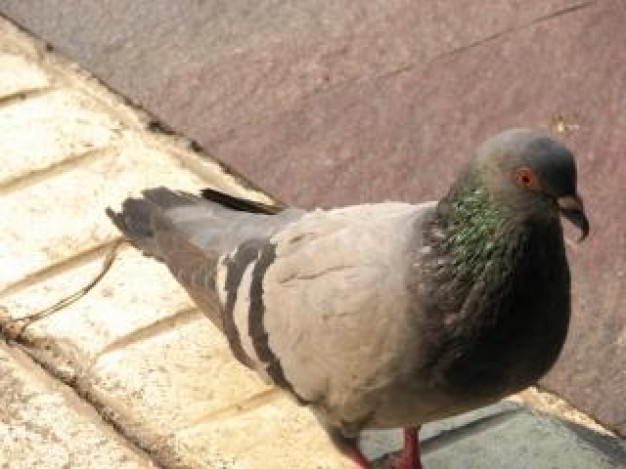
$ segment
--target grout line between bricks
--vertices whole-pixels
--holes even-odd
[[[0,299],[5,298],[16,293],[55,276],[83,265],[102,256],[117,243],[120,241],[121,237],[117,237],[107,241],[96,245],[75,255],[55,263],[44,268],[8,285],[0,291]],[[127,248],[125,244],[118,249],[122,250]]]
[[[247,413],[271,403],[285,396],[283,391],[276,387],[272,387],[243,399],[234,404],[229,405],[225,407],[217,409],[197,417],[188,425],[179,430],[185,432],[191,431],[198,426],[208,424],[218,420],[226,419],[230,417],[237,416]]]
[[[0,96],[0,109],[8,107],[17,104],[21,104],[28,100],[35,99],[53,92],[57,90],[57,88],[52,86],[46,87],[37,87],[30,89],[23,89],[15,92]]]
[[[4,196],[14,192],[22,190],[44,181],[49,178],[56,176],[75,169],[90,165],[103,158],[108,157],[113,157],[117,148],[110,146],[105,147],[93,148],[83,152],[72,155],[60,161],[43,168],[35,170],[8,180],[0,184],[0,196]]]
[[[97,354],[93,359],[94,362],[98,361],[101,357],[105,355],[134,344],[156,336],[172,329],[172,327],[186,324],[202,318],[203,316],[198,307],[193,306],[178,311],[172,315],[158,320],[152,323],[138,329],[110,343]]]

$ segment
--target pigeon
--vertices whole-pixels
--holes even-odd
[[[439,201],[420,203],[387,202],[311,211],[280,205],[267,205],[208,189],[197,195],[160,187],[143,191],[142,197],[125,199],[119,213],[107,208],[107,214],[130,242],[145,254],[165,264],[195,302],[224,335],[235,358],[313,412],[338,449],[359,468],[372,468],[359,446],[359,435],[365,429],[404,428],[404,450],[390,466],[405,469],[421,469],[418,436],[420,425],[485,406],[537,382],[555,363],[566,337],[570,315],[570,275],[565,250],[561,215],[579,229],[584,240],[590,228],[577,187],[577,172],[572,152],[548,135],[531,129],[510,129],[496,135],[477,147],[446,194]]]

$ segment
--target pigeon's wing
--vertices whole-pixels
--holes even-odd
[[[342,426],[344,421],[359,422],[378,404],[367,395],[377,396],[411,362],[405,358],[416,339],[408,315],[410,301],[406,276],[420,230],[415,227],[432,210],[433,204],[413,205],[398,203],[385,203],[306,213],[291,208],[269,215],[258,204],[250,207],[243,201],[224,200],[219,203],[161,188],[144,192],[143,198],[125,200],[121,213],[108,212],[116,224],[143,252],[163,261],[194,299],[225,334],[235,357],[268,380],[288,390],[300,401],[323,411],[326,424]]]
[[[120,213],[108,209],[107,214],[127,238],[145,254],[163,262],[217,327],[224,329],[222,310],[215,292],[215,274],[220,258],[248,241],[266,239],[283,226],[302,216],[302,211],[289,208],[285,209],[254,203],[212,190],[205,190],[202,197],[161,187],[144,191],[141,198],[130,198],[124,201]]]
[[[231,341],[237,354],[269,380],[288,390],[301,402],[314,404],[315,408],[341,409],[341,418],[357,421],[368,413],[354,397],[355,393],[374,392],[387,385],[391,374],[402,372],[402,350],[406,351],[414,338],[406,316],[410,299],[407,290],[406,277],[416,222],[432,209],[432,203],[419,206],[397,203],[385,203],[309,213],[284,226],[267,239],[245,242],[218,262],[216,283],[226,322],[230,323]]]

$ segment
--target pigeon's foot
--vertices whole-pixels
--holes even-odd
[[[419,427],[406,427],[404,430],[404,447],[400,456],[393,458],[386,464],[385,469],[423,469],[420,457],[419,438],[418,440]]]

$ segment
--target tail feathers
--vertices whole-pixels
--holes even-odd
[[[148,201],[137,199],[129,199],[124,202],[122,211],[118,213],[109,208],[106,209],[106,213],[116,226],[131,243],[145,254],[149,256],[161,259],[157,249],[151,224],[151,220],[154,207]]]
[[[229,213],[246,212],[253,214],[278,214],[286,209],[281,205],[269,205],[236,197],[211,189],[202,190],[202,197],[183,192],[170,190],[164,187],[143,190],[141,198],[130,198],[124,201],[120,212],[116,212],[108,208],[106,212],[116,226],[132,244],[149,256],[164,260],[162,249],[168,249],[163,246],[159,247],[155,237],[157,230],[160,235],[176,224],[177,230],[186,230],[185,226],[191,231],[196,230],[195,238],[210,239],[211,246],[221,252],[223,245],[230,246],[232,239],[225,240],[223,233],[233,232],[233,226],[241,223],[237,221],[230,222]],[[213,219],[220,218],[220,229],[204,229],[199,232],[193,225],[194,220],[202,221],[203,217]],[[174,209],[193,205],[197,209],[190,212],[181,212]],[[255,223],[237,233],[247,233],[259,224]],[[209,241],[200,245],[208,245]],[[159,241],[164,238],[159,235]],[[281,222],[277,218],[276,223]],[[263,234],[268,230],[262,230]]]
[[[286,209],[286,207],[281,204],[270,205],[248,199],[245,199],[228,194],[210,188],[206,188],[201,191],[201,193],[204,199],[214,202],[224,207],[239,211],[260,214],[277,214]]]
[[[167,224],[167,220],[164,214],[164,210],[180,206],[192,204],[200,199],[192,195],[180,192],[175,192],[163,187],[142,191],[143,198],[129,198],[124,201],[120,212],[116,212],[109,208],[106,209],[106,214],[130,242],[147,255],[162,260],[155,238],[155,226],[162,230]]]

